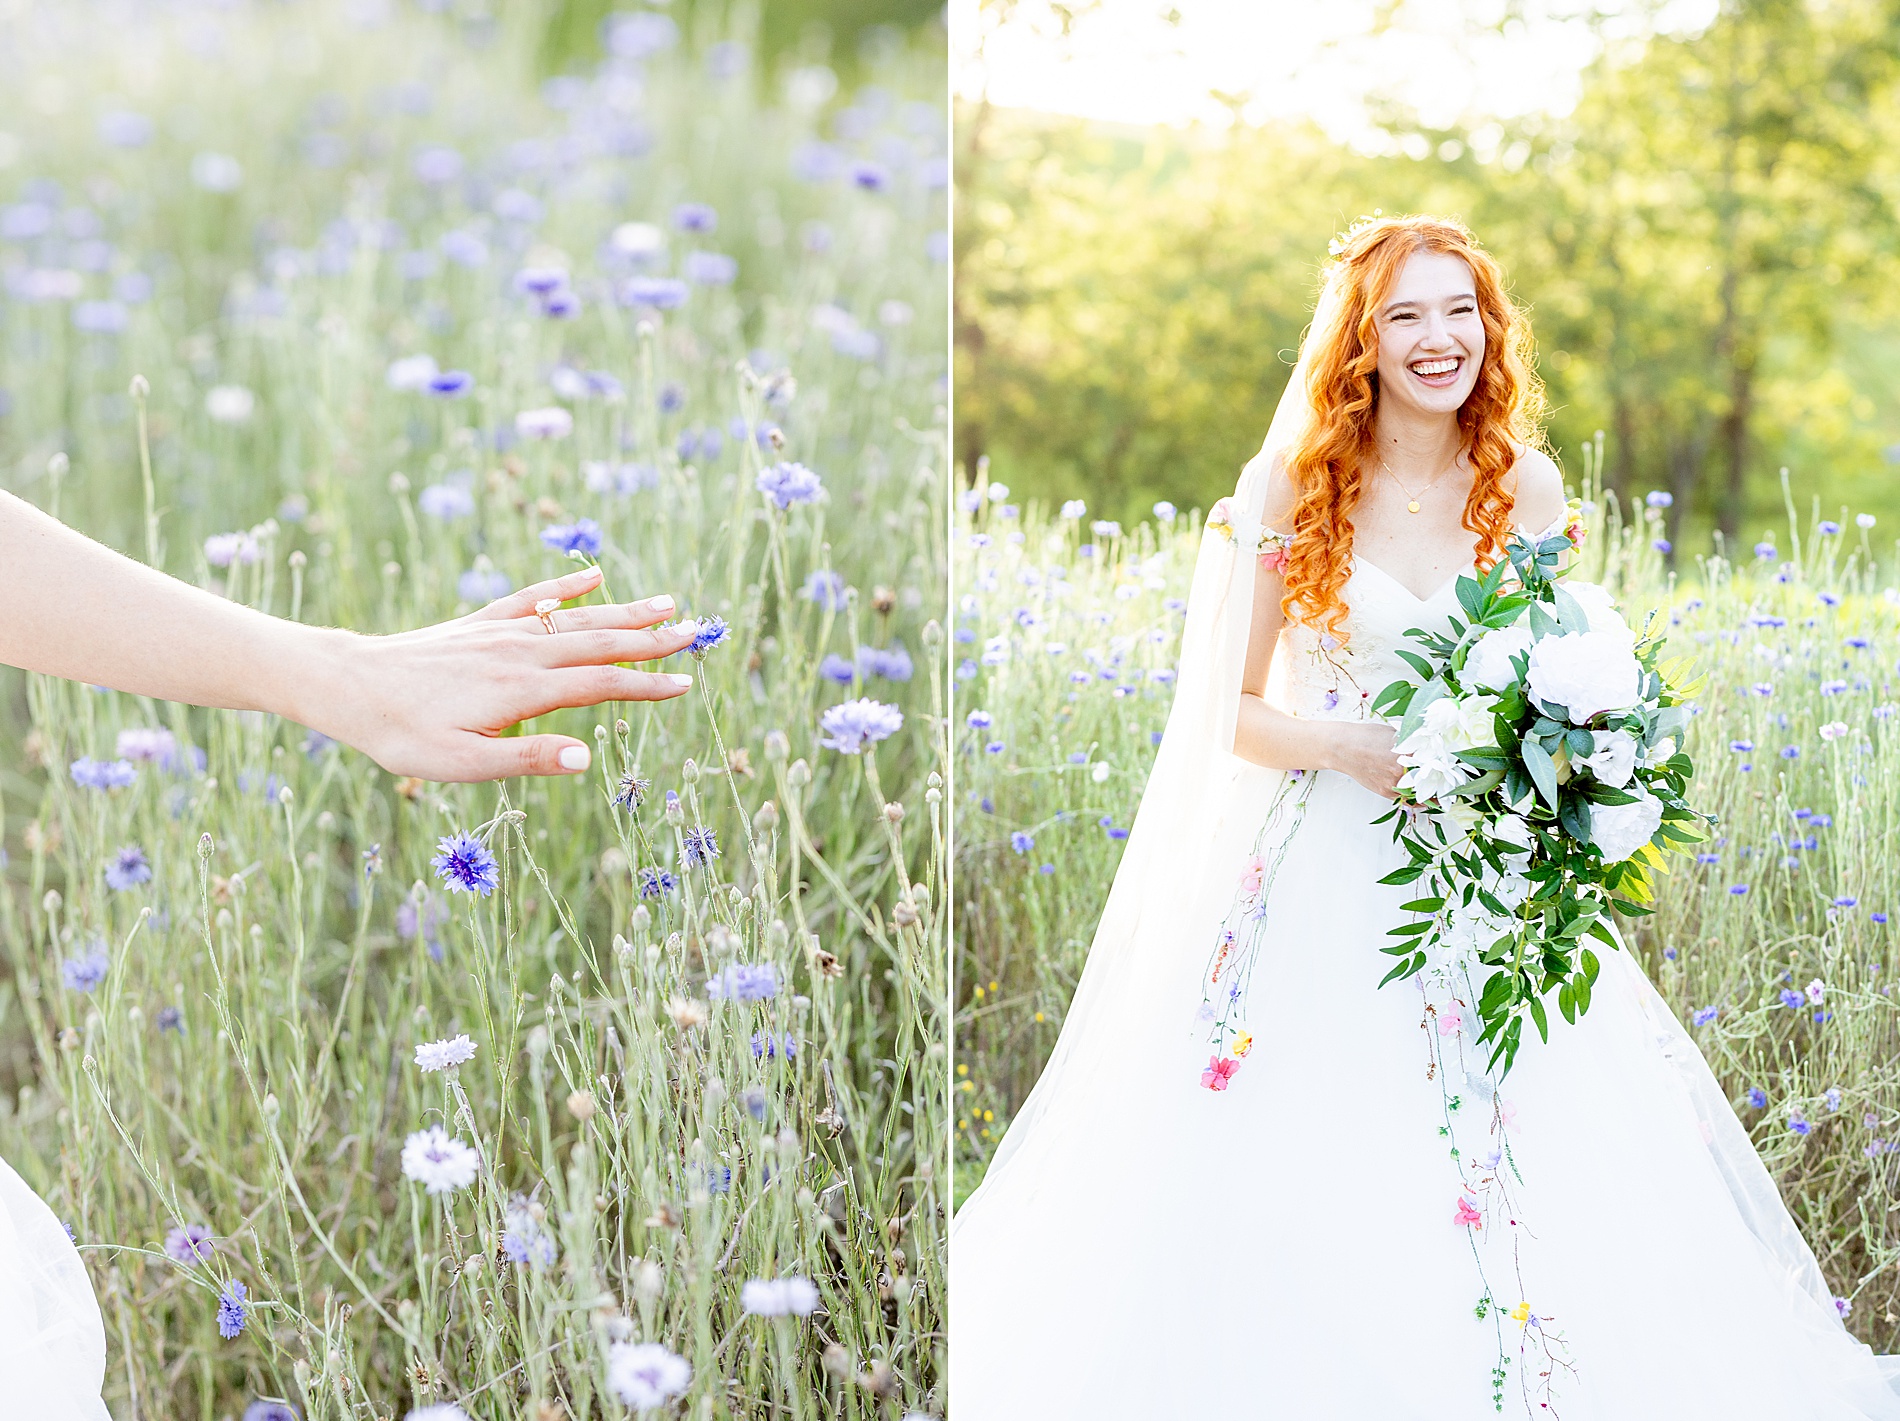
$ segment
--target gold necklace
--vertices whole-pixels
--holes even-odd
[[[1417,494],[1413,494],[1393,473],[1381,454],[1381,466],[1384,471],[1406,494],[1409,500],[1406,506],[1409,513],[1416,514],[1420,512],[1419,496],[1428,491],[1451,470],[1447,469],[1437,475]]]

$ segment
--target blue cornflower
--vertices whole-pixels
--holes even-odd
[[[448,399],[460,398],[468,394],[474,386],[473,376],[466,371],[450,370],[437,373],[428,380],[426,387],[428,393],[439,398]]]
[[[636,772],[630,771],[620,776],[614,797],[614,803],[630,813],[641,807],[651,788],[651,780],[639,777]]]
[[[1758,1109],[1765,1108],[1767,1101],[1767,1094],[1760,1087],[1750,1087],[1747,1093],[1747,1100],[1750,1106]]]
[[[1824,1093],[1824,1097],[1827,1107],[1830,1111],[1838,1111],[1842,1104],[1842,1093],[1838,1087],[1830,1087]]]
[[[243,1332],[247,1322],[246,1287],[241,1281],[232,1280],[219,1295],[217,1321],[221,1336],[228,1340],[236,1338]]]
[[[636,276],[629,279],[619,287],[618,298],[623,305],[661,310],[673,310],[683,306],[688,298],[689,288],[685,282],[674,278]]]
[[[705,654],[727,640],[730,630],[728,623],[717,615],[699,619],[697,632],[687,650],[697,658],[703,658]]]
[[[777,1038],[769,1030],[755,1033],[751,1040],[752,1055],[759,1058],[770,1058],[782,1052],[787,1059],[794,1057],[797,1051],[797,1042],[789,1032]]]
[[[590,556],[599,554],[601,543],[601,529],[596,521],[583,518],[570,525],[555,525],[541,530],[541,541],[550,548],[563,553],[581,552]]]
[[[127,890],[150,881],[152,877],[152,871],[143,849],[135,845],[127,845],[120,848],[105,869],[105,877],[108,887],[117,891]]]
[[[738,273],[738,261],[728,254],[704,251],[695,251],[687,254],[682,264],[685,276],[696,284],[706,286],[732,284]]]
[[[68,989],[79,992],[90,993],[103,983],[109,969],[110,957],[102,939],[93,938],[82,956],[63,960],[61,967],[62,981]]]
[[[442,521],[451,521],[472,515],[477,507],[471,489],[452,483],[434,483],[423,488],[417,498],[417,506],[424,514]]]
[[[854,663],[832,652],[823,658],[818,669],[821,677],[846,686],[851,685],[857,676],[857,668]]]
[[[1653,508],[1663,508],[1673,506],[1673,496],[1670,492],[1662,490],[1652,490],[1646,496],[1645,501],[1647,506]]]
[[[1778,555],[1776,546],[1773,542],[1764,541],[1757,543],[1754,547],[1755,556],[1760,560],[1774,560]]]
[[[780,989],[780,981],[776,967],[769,964],[732,964],[707,982],[707,993],[710,997],[741,1001],[754,1001],[765,1000],[777,995]]]
[[[1817,1024],[1824,1024],[1832,1019],[1832,1015],[1831,1011],[1823,1010],[1816,1010],[1813,1014],[1813,1021]]]
[[[1817,531],[1822,536],[1836,536],[1842,531],[1840,523],[1830,520],[1823,520],[1818,524]]]
[[[815,603],[823,610],[834,613],[844,611],[848,604],[848,589],[845,581],[836,571],[824,570],[814,570],[806,579],[802,595]]]
[[[1698,1027],[1705,1025],[1716,1019],[1719,1009],[1715,1006],[1707,1006],[1696,1010],[1693,1015],[1692,1024]]]
[[[908,682],[914,674],[914,665],[906,649],[899,644],[888,648],[859,647],[857,653],[859,666],[866,677],[875,676],[898,682]]]
[[[762,471],[755,480],[755,487],[769,498],[779,509],[784,510],[794,505],[812,502],[818,498],[823,489],[822,480],[818,474],[805,466],[794,462],[780,462]]]
[[[988,713],[979,709],[970,711],[966,717],[966,723],[970,728],[979,730],[989,728],[993,723],[993,717]]]
[[[1738,896],[1745,895],[1749,890],[1749,885],[1745,883],[1731,885],[1728,891],[1732,895]]]
[[[903,726],[903,715],[897,707],[866,698],[831,706],[820,716],[820,728],[827,734],[820,744],[849,754],[856,754],[893,734]]]
[[[676,207],[673,214],[674,225],[680,231],[700,233],[710,233],[717,229],[717,215],[715,209],[703,203],[683,203]]]
[[[1011,846],[1016,853],[1025,854],[1034,848],[1035,841],[1032,835],[1025,831],[1019,830],[1012,832],[1010,838]]]
[[[1798,746],[1789,745],[1783,748],[1780,753],[1781,758],[1791,760],[1799,758],[1801,752]]]
[[[508,595],[512,590],[513,584],[506,574],[492,570],[469,569],[458,577],[457,593],[462,600],[472,603],[484,603]]]
[[[105,762],[95,760],[90,757],[81,757],[71,763],[70,774],[75,784],[81,787],[105,791],[132,786],[137,777],[137,768],[129,761],[122,759]]]
[[[440,838],[437,852],[431,862],[432,868],[450,891],[479,894],[484,897],[491,895],[498,882],[498,868],[495,856],[481,841],[466,832]]]
[[[654,866],[640,870],[640,890],[642,898],[656,898],[665,893],[674,891],[677,886],[677,879],[668,871]]]
[[[184,1030],[183,1018],[181,1009],[174,1005],[166,1005],[158,1011],[155,1018],[155,1025],[160,1032],[173,1031],[182,1035]]]
[[[1783,1006],[1792,1009],[1799,1009],[1805,1005],[1805,999],[1800,993],[1785,988],[1779,993],[1779,998]]]
[[[1833,905],[1838,908],[1852,908],[1857,906],[1857,898],[1850,896],[1840,896],[1833,899]]]
[[[702,866],[721,857],[715,831],[708,828],[690,828],[684,831],[682,840],[684,865],[688,867]]]
[[[1889,921],[1887,913],[1876,911],[1870,914],[1870,920],[1877,925],[1884,925]]]
[[[1795,1115],[1789,1119],[1789,1128],[1791,1132],[1804,1137],[1811,1133],[1812,1127],[1811,1123]]]
[[[1751,753],[1754,747],[1753,742],[1745,740],[1732,740],[1729,748],[1736,753]]]
[[[1651,547],[1660,553],[1667,554],[1672,551],[1672,545],[1669,540],[1662,538],[1652,539]]]
[[[214,1253],[214,1238],[209,1228],[201,1224],[184,1224],[173,1227],[167,1234],[163,1247],[166,1254],[175,1261],[184,1264],[210,1262]]]
[[[1125,840],[1129,835],[1129,829],[1118,827],[1111,827],[1106,832],[1109,839],[1117,841]]]
[[[381,872],[383,868],[380,841],[373,844],[361,854],[365,879],[373,877]]]
[[[1697,853],[1695,861],[1702,865],[1712,865],[1719,862],[1719,854],[1711,852]]]
[[[285,1402],[263,1399],[256,1399],[247,1406],[242,1417],[242,1421],[303,1421],[295,1407]]]

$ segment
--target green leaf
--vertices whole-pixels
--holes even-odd
[[[1553,761],[1540,742],[1526,738],[1521,747],[1524,763],[1540,796],[1553,811],[1558,808],[1558,790]]]
[[[1528,1002],[1528,1010],[1534,1023],[1538,1029],[1541,1040],[1548,1042],[1548,1024],[1544,1007],[1541,1001],[1536,995],[1532,995]]]
[[[1435,914],[1444,907],[1444,900],[1442,896],[1415,899],[1401,905],[1400,911],[1410,913],[1428,913]]]
[[[1567,983],[1558,991],[1558,1002],[1559,1008],[1566,1021],[1574,1025],[1576,1021],[1576,1007],[1574,994]]]

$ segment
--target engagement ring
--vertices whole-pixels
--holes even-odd
[[[550,598],[538,601],[532,609],[550,635],[555,634],[557,630],[553,620],[553,614],[560,606],[559,600]]]

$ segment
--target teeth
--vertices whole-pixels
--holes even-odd
[[[1438,361],[1417,363],[1411,367],[1417,373],[1427,376],[1449,373],[1457,368],[1459,362],[1455,358]]]

